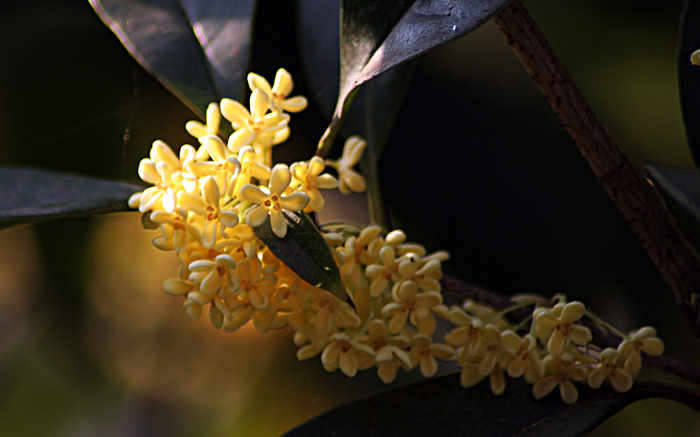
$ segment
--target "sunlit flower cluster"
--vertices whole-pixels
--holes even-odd
[[[223,99],[220,105],[213,103],[208,107],[205,124],[195,121],[188,122],[185,127],[198,141],[198,146],[182,145],[177,155],[163,140],[154,142],[149,158],[141,160],[138,173],[143,180],[154,185],[129,198],[129,205],[144,213],[144,226],[160,229],[161,234],[154,239],[154,245],[163,251],[174,251],[180,262],[179,276],[165,281],[164,288],[167,293],[185,297],[184,306],[188,315],[197,318],[206,306],[214,327],[234,330],[251,319],[263,330],[286,325],[286,318],[277,319],[277,301],[272,295],[284,284],[281,278],[292,273],[278,262],[255,235],[254,229],[269,220],[272,231],[279,238],[284,238],[288,230],[282,210],[314,212],[321,210],[325,203],[320,190],[338,188],[340,184],[334,176],[324,172],[326,165],[339,167],[337,162],[314,157],[306,162],[273,165],[271,148],[289,138],[289,112],[302,111],[308,103],[303,96],[289,97],[294,84],[288,72],[280,68],[272,86],[263,77],[251,73],[248,78],[251,93],[249,109],[230,99]],[[359,161],[365,142],[357,137],[350,137],[347,148],[355,151],[350,158],[342,158],[338,176],[344,178],[344,173],[352,172],[353,187],[364,187],[364,179],[351,168]],[[227,138],[221,135],[221,116],[232,125],[233,133]]]
[[[602,349],[591,343],[592,335],[591,330],[580,323],[582,317],[587,316],[602,326],[612,327],[588,312],[583,304],[577,301],[566,303],[562,296],[555,297],[553,306],[547,300],[534,296],[524,296],[515,299],[512,307],[500,312],[495,311],[484,305],[469,300],[462,308],[454,307],[449,311],[449,319],[458,327],[448,334],[445,341],[457,348],[457,362],[462,369],[461,382],[464,387],[471,387],[488,377],[492,392],[497,395],[503,394],[506,387],[505,373],[512,378],[523,376],[526,382],[533,385],[532,394],[539,400],[558,387],[561,398],[566,404],[576,403],[579,394],[574,382],[586,384],[592,388],[600,388],[606,380],[617,392],[625,392],[631,389],[633,379],[641,370],[641,352],[654,356],[662,355],[664,347],[653,328],[646,327],[629,334],[615,332],[624,339],[617,349],[610,348]],[[509,312],[519,310],[525,307],[534,308],[533,313],[525,319],[526,324],[509,325],[506,317]]]
[[[341,157],[335,161],[315,156],[308,161],[273,165],[271,148],[290,137],[289,113],[303,110],[308,103],[303,96],[289,97],[294,86],[289,73],[280,68],[272,85],[256,73],[247,76],[251,91],[249,108],[229,98],[208,107],[205,123],[190,121],[185,129],[198,140],[199,146],[182,145],[177,155],[165,142],[155,141],[148,158],[141,160],[138,171],[143,180],[154,185],[131,197],[128,204],[143,213],[144,227],[161,230],[153,242],[159,250],[175,252],[180,264],[179,275],[164,282],[164,292],[182,298],[186,314],[197,319],[206,308],[213,327],[233,332],[251,320],[260,332],[291,326],[299,360],[320,356],[324,368],[354,377],[358,371],[376,367],[379,378],[387,384],[395,380],[398,370],[418,368],[425,377],[436,375],[439,361],[456,361],[461,370],[461,384],[469,388],[488,377],[493,394],[502,394],[506,387],[506,377],[522,377],[533,386],[533,395],[539,399],[558,387],[563,401],[571,405],[579,397],[574,381],[597,389],[607,381],[618,392],[628,391],[641,367],[641,353],[660,355],[664,346],[650,326],[625,336],[618,349],[602,349],[592,344],[592,332],[579,321],[585,315],[597,321],[580,302],[567,303],[560,295],[551,302],[532,295],[516,298],[512,307],[500,312],[474,301],[450,308],[444,305],[441,286],[442,263],[450,257],[445,251],[428,254],[423,245],[407,243],[405,234],[400,230],[384,233],[376,224],[363,229],[341,224],[318,232],[327,244],[351,303],[304,281],[256,236],[256,230],[267,222],[277,239],[286,239],[288,230],[286,211],[310,213],[320,211],[326,203],[320,190],[337,188],[344,193],[364,191],[365,179],[354,169],[367,145],[360,137],[348,137]],[[434,341],[438,318],[457,326],[440,342]],[[508,313],[530,307],[534,311],[519,324],[509,322]],[[232,124],[233,133],[225,139],[220,130],[222,117]],[[333,167],[338,178],[323,171]]]

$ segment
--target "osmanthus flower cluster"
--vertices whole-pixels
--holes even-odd
[[[628,334],[619,331],[586,310],[583,303],[577,301],[566,303],[564,296],[555,296],[553,307],[550,302],[535,296],[521,296],[513,299],[515,305],[499,313],[484,305],[470,301],[461,308],[453,307],[449,313],[449,319],[459,327],[446,336],[446,342],[456,347],[458,364],[462,369],[461,382],[464,387],[471,387],[488,376],[492,392],[498,396],[504,392],[506,384],[505,374],[511,377],[524,377],[526,382],[533,385],[532,391],[535,398],[540,399],[558,388],[562,400],[569,405],[575,403],[579,397],[575,383],[587,384],[591,388],[598,389],[607,381],[613,389],[619,392],[625,392],[631,389],[634,377],[641,371],[641,352],[651,356],[657,356],[663,354],[664,346],[653,328],[646,327]],[[585,315],[600,326],[613,331],[624,339],[617,348],[601,348],[592,343],[592,331],[580,322]],[[526,323],[510,324],[507,320],[507,314],[525,307],[534,308],[532,314],[525,319]]]
[[[178,275],[165,281],[164,292],[182,298],[186,314],[197,319],[205,309],[214,327],[231,333],[251,320],[260,332],[291,326],[299,360],[320,356],[324,368],[354,376],[358,371],[373,368],[384,383],[393,382],[399,369],[418,369],[427,378],[438,371],[438,361],[456,361],[462,369],[462,386],[469,387],[488,377],[494,394],[505,392],[505,376],[526,378],[538,399],[559,386],[563,401],[573,403],[578,395],[573,380],[599,388],[606,380],[618,391],[628,390],[641,365],[641,352],[657,356],[664,348],[652,327],[628,335],[618,349],[601,350],[590,344],[592,333],[578,322],[586,310],[580,302],[565,303],[562,298],[553,306],[539,297],[526,297],[516,300],[513,307],[500,313],[474,301],[451,309],[444,305],[441,286],[442,264],[450,256],[445,252],[428,253],[422,245],[407,243],[405,234],[398,230],[385,233],[376,225],[361,229],[345,224],[322,232],[354,307],[331,294],[304,281],[257,237],[254,229],[269,221],[272,232],[279,239],[287,238],[288,228],[284,212],[319,212],[326,204],[320,190],[337,188],[344,193],[364,191],[366,182],[354,168],[367,145],[360,137],[349,137],[339,160],[316,157],[289,165],[272,163],[272,148],[290,136],[290,113],[301,111],[308,105],[304,96],[289,97],[294,86],[289,73],[280,68],[272,85],[256,73],[247,76],[251,92],[249,108],[229,98],[208,107],[205,124],[193,120],[185,125],[188,132],[197,139],[198,146],[182,145],[177,155],[165,142],[155,141],[148,158],[141,160],[138,172],[143,180],[154,185],[130,197],[129,204],[144,214],[144,226],[161,230],[152,243],[160,250],[175,252],[180,265]],[[534,307],[529,326],[509,323],[507,312],[524,307]],[[442,342],[434,340],[438,318],[457,325]],[[226,139],[220,131],[222,116],[234,130]],[[332,167],[338,178],[323,171]]]

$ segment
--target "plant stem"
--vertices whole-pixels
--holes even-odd
[[[440,281],[444,291],[458,296],[464,299],[470,298],[481,303],[487,304],[498,310],[504,310],[513,304],[509,298],[459,280],[448,275],[443,275]],[[644,354],[643,361],[651,367],[659,369],[675,375],[687,381],[700,385],[700,368],[695,367],[666,356],[651,357]],[[621,338],[615,335],[607,335],[592,323],[584,323],[591,331],[593,335],[592,343],[602,348],[611,347],[615,348],[621,343]],[[528,307],[509,313],[509,317],[514,321],[518,322],[532,315],[532,311]]]
[[[329,125],[319,141],[315,155],[323,158],[327,157],[343,124],[351,106],[361,87],[357,87],[349,93],[344,102],[343,107],[339,109],[337,108]]]
[[[674,294],[676,304],[684,314],[694,335],[700,338],[700,324],[697,305],[691,305],[691,294],[700,292],[700,262],[685,245],[662,208],[655,200],[648,185],[641,180],[630,163],[617,146],[575,85],[569,74],[519,0],[514,0],[495,16],[494,20],[506,35],[509,44],[537,85],[591,167],[597,179],[620,211]]]

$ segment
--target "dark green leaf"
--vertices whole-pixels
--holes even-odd
[[[568,406],[561,401],[557,389],[551,394],[540,400],[533,399],[532,387],[521,379],[508,380],[506,392],[500,396],[493,396],[487,384],[483,383],[468,389],[461,388],[458,374],[438,378],[400,388],[377,396],[338,407],[285,434],[286,437],[320,435],[332,435],[337,437],[382,436],[460,436],[467,435],[476,437],[521,436],[577,436],[585,434],[633,402],[652,397],[678,400],[700,411],[700,398],[697,393],[669,385],[647,382],[637,382],[629,392],[620,394],[607,387],[595,390],[579,386],[579,400],[574,405]]]
[[[654,164],[646,164],[644,169],[647,179],[655,189],[663,201],[664,205],[676,224],[681,233],[696,251],[700,252],[700,173],[694,171],[678,170]]]
[[[405,0],[390,2],[378,2],[371,0],[343,0],[341,16],[341,40],[339,96],[335,111],[335,117],[342,116],[347,110],[346,99],[353,90],[377,76],[444,43],[477,29],[507,4],[508,0],[459,0],[455,1]]]
[[[378,162],[415,67],[415,63],[406,63],[379,76],[362,87],[354,100],[341,131],[345,138],[357,133],[367,140],[368,146],[363,157],[362,169],[368,184],[372,221],[388,226],[388,218],[378,185]],[[299,10],[301,48],[309,83],[320,107],[329,120],[332,115],[333,107],[336,100],[340,58],[339,52],[340,38],[338,30],[340,19],[340,5],[336,2],[317,2],[309,0],[301,0]]]
[[[247,72],[248,56],[252,30],[251,21],[255,6],[255,0],[222,1],[216,0],[89,0],[92,6],[103,21],[116,35],[134,58],[198,115],[203,118],[208,104],[219,101],[223,97],[240,99]]]
[[[0,167],[0,216],[1,226],[13,225],[28,221],[42,220],[70,216],[86,216],[101,213],[124,211],[130,210],[126,202],[132,193],[142,191],[144,187],[128,183],[29,168]]]
[[[260,227],[254,228],[255,235],[270,249],[275,256],[307,283],[329,292],[344,301],[348,301],[348,295],[341,279],[340,274],[330,249],[319,230],[304,212],[283,211],[288,228],[287,235],[282,239],[278,238],[272,231],[269,216]]]
[[[678,69],[681,106],[688,140],[696,165],[700,166],[700,66],[692,65],[690,61],[691,54],[696,50],[700,49],[700,0],[686,0],[681,23],[678,56]]]

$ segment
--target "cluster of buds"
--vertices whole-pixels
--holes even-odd
[[[565,303],[562,297],[553,305],[539,297],[519,297],[512,308],[499,312],[473,301],[451,309],[443,304],[441,284],[442,264],[450,255],[442,251],[428,254],[422,245],[406,243],[406,235],[398,230],[383,234],[377,225],[360,229],[345,225],[322,231],[354,308],[339,298],[305,281],[273,254],[253,231],[269,219],[273,235],[283,240],[289,231],[283,211],[318,212],[326,204],[319,190],[338,188],[344,193],[364,191],[365,181],[354,169],[367,144],[358,136],[347,139],[341,159],[331,161],[314,155],[309,161],[273,165],[271,148],[289,138],[289,112],[300,112],[308,103],[303,96],[288,98],[293,86],[290,74],[281,68],[272,86],[262,77],[251,73],[247,78],[252,92],[249,109],[229,98],[208,107],[206,125],[192,120],[185,129],[198,140],[200,146],[182,145],[178,157],[164,141],[154,142],[149,158],[141,161],[138,175],[153,186],[130,197],[129,204],[144,214],[144,226],[161,229],[153,243],[158,249],[175,252],[180,264],[179,275],[164,282],[165,293],[181,297],[187,315],[197,319],[206,307],[213,327],[232,332],[251,320],[260,332],[292,326],[300,360],[320,355],[325,370],[340,370],[352,378],[358,371],[375,367],[382,382],[393,382],[399,368],[409,371],[417,366],[426,378],[438,371],[438,361],[456,361],[462,370],[461,383],[468,388],[489,376],[493,393],[500,394],[505,390],[505,372],[511,377],[524,377],[538,399],[559,386],[564,403],[574,403],[579,393],[571,381],[585,382],[598,388],[607,379],[616,391],[628,391],[641,365],[640,351],[657,356],[664,349],[653,328],[644,328],[626,338],[617,350],[591,346],[591,331],[577,322],[587,312],[580,302]],[[507,312],[533,305],[530,325],[508,323]],[[434,341],[437,317],[456,325],[442,343]],[[222,114],[235,130],[228,138],[221,138],[219,130]],[[335,170],[338,178],[323,172],[327,166]]]

